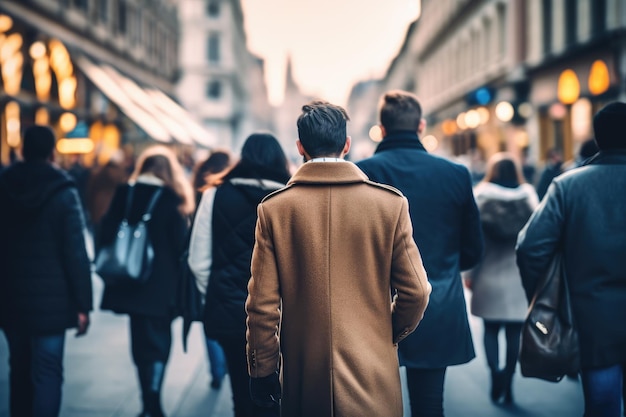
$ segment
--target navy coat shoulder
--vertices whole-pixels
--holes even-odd
[[[0,182],[0,328],[21,330],[36,335],[57,334],[76,326],[78,312],[87,313],[92,309],[92,293],[90,263],[85,246],[85,223],[76,186],[67,174],[48,163],[43,162],[20,162],[2,171]]]
[[[414,239],[420,251],[432,290],[429,304],[422,321],[416,330],[399,344],[400,364],[412,368],[438,368],[467,362],[475,357],[460,272],[475,266],[481,259],[483,248],[482,234],[478,210],[474,199],[470,174],[465,167],[440,157],[429,154],[424,148],[414,132],[396,132],[385,137],[372,157],[356,163],[371,180],[397,187],[408,199]]]
[[[585,166],[568,171],[554,180],[541,203],[519,235],[517,245],[517,262],[528,299],[532,297],[555,252],[562,251],[571,298],[575,322],[579,330],[582,368],[600,368],[626,363],[626,238],[626,151],[602,151],[590,160]]]
[[[101,305],[102,309],[120,313],[166,318],[171,318],[177,315],[179,308],[177,304],[177,294],[182,276],[181,257],[185,247],[188,227],[187,220],[177,209],[181,198],[168,187],[137,181],[134,186],[133,199],[128,220],[130,224],[137,223],[144,213],[149,201],[158,188],[162,186],[162,192],[153,210],[151,219],[148,223],[148,231],[155,255],[152,273],[147,282],[142,285],[127,287],[106,286]],[[120,223],[124,215],[129,188],[127,183],[117,189],[108,211],[102,221],[99,247],[113,241]]]

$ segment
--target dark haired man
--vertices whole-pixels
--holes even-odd
[[[26,129],[23,139],[22,154],[24,160],[7,168],[0,177],[0,263],[2,270],[0,277],[0,325],[4,330],[10,353],[10,416],[56,417],[60,410],[63,373],[63,354],[66,328],[78,327],[77,335],[86,334],[89,322],[88,314],[92,307],[91,271],[84,239],[85,224],[76,187],[67,174],[52,165],[56,137],[49,127],[35,125]]]
[[[448,366],[466,363],[475,357],[467,315],[460,272],[475,266],[481,258],[483,245],[478,211],[474,200],[470,173],[465,167],[428,153],[418,138],[425,126],[419,101],[413,94],[402,91],[389,91],[381,99],[379,114],[383,138],[373,157],[356,163],[371,180],[391,185],[399,189],[408,198],[413,228],[413,237],[419,248],[432,286],[431,301],[419,328],[399,345],[400,364],[406,366],[412,416],[443,416],[443,392],[445,372]]]
[[[269,195],[258,207],[258,218],[247,304],[247,348],[252,397],[257,403],[270,405],[281,396],[277,371],[281,366],[283,387],[281,417],[315,417],[335,415],[347,417],[379,416],[402,417],[402,403],[396,344],[414,330],[421,318],[428,302],[430,288],[418,249],[412,238],[407,201],[397,189],[371,182],[354,164],[343,159],[351,145],[346,133],[347,114],[343,108],[326,102],[316,101],[304,106],[297,122],[299,138],[296,146],[306,162],[298,169],[285,188]]]
[[[595,115],[593,122],[595,138],[599,151],[580,167],[566,172],[553,180],[542,202],[518,236],[517,261],[527,296],[530,300],[555,254],[561,252],[571,298],[574,318],[579,334],[581,362],[581,376],[585,405],[585,416],[621,416],[625,390],[624,378],[626,374],[626,328],[623,324],[626,319],[626,169],[626,137],[623,132],[626,119],[626,103],[616,102],[606,106]]]

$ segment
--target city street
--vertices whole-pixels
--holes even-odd
[[[89,334],[82,338],[74,338],[72,333],[68,332],[66,342],[64,394],[61,417],[134,417],[140,412],[140,402],[134,367],[130,359],[127,320],[125,316],[117,316],[107,312],[95,311],[92,315],[92,323]],[[445,393],[445,409],[447,417],[501,417],[510,416],[555,417],[570,417],[582,416],[582,395],[579,383],[569,379],[556,384],[515,376],[514,395],[516,405],[509,407],[493,405],[488,398],[489,378],[480,342],[482,322],[475,318],[471,320],[478,357],[468,364],[449,368]],[[165,411],[169,417],[232,417],[232,405],[228,378],[219,391],[211,390],[201,326],[195,322],[190,335],[188,354],[183,352],[181,338],[181,320],[174,322],[174,343],[164,385],[163,403]],[[0,417],[8,417],[8,354],[5,338],[0,336]],[[100,279],[94,278],[94,301],[99,304],[102,288]]]

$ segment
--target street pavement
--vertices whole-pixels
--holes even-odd
[[[135,417],[140,411],[140,399],[135,370],[130,357],[128,321],[126,317],[95,309],[91,316],[92,322],[89,332],[85,337],[75,338],[73,332],[67,332],[65,356],[65,379],[61,417]],[[567,379],[557,384],[522,377],[517,373],[514,380],[514,406],[493,405],[489,399],[489,375],[482,347],[482,321],[471,316],[471,324],[478,358],[468,364],[449,368],[445,388],[445,413],[447,417],[506,417],[510,416],[541,417],[577,417],[583,414],[582,392],[579,382]],[[194,323],[190,334],[188,352],[183,353],[181,337],[181,322],[178,318],[173,325],[173,346],[163,388],[163,404],[166,414],[171,417],[229,417],[233,416],[231,394],[227,376],[220,390],[211,390],[205,349],[200,323]],[[0,338],[0,417],[8,417],[8,351],[3,334]],[[101,281],[94,276],[94,295],[95,305],[99,303],[102,291]],[[405,417],[410,416],[405,403]]]

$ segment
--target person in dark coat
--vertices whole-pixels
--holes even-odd
[[[276,138],[270,134],[257,133],[248,137],[241,151],[241,159],[225,177],[222,184],[216,188],[209,188],[203,194],[193,225],[190,244],[189,265],[196,278],[198,286],[206,296],[204,322],[206,336],[217,340],[224,349],[232,387],[235,417],[256,417],[261,409],[254,405],[250,396],[246,354],[246,314],[244,306],[248,293],[248,282],[250,278],[250,266],[255,239],[254,235],[257,217],[257,206],[266,195],[285,186],[290,177],[286,156]],[[272,414],[278,416],[278,411]]]
[[[562,254],[566,278],[568,282],[575,324],[579,332],[581,363],[581,378],[585,403],[585,417],[620,416],[624,396],[624,378],[626,371],[626,258],[626,148],[626,137],[623,132],[626,118],[626,103],[616,102],[603,107],[595,116],[593,122],[596,141],[600,151],[583,166],[566,172],[553,181],[541,203],[519,235],[517,245],[517,261],[528,300],[535,294],[538,283],[548,269],[549,264],[557,251]]]
[[[495,402],[502,400],[506,403],[513,403],[512,382],[518,359],[520,335],[523,323],[527,313],[528,306],[516,263],[515,248],[517,236],[538,204],[538,198],[533,186],[526,182],[519,164],[513,155],[505,152],[499,152],[489,158],[486,176],[474,189],[475,198],[479,209],[485,242],[484,258],[478,266],[464,275],[466,286],[472,290],[471,304],[471,313],[484,321],[484,337],[483,342],[488,365],[491,372],[491,399]],[[502,330],[506,336],[506,360],[504,369],[500,369],[499,346],[499,335]]]
[[[539,199],[542,200],[546,192],[553,179],[560,175],[563,171],[563,158],[560,150],[554,148],[549,150],[546,156],[546,164],[536,185],[536,189]]]
[[[445,372],[448,366],[466,363],[475,357],[460,272],[473,267],[480,261],[483,249],[482,235],[478,210],[474,199],[470,172],[463,166],[430,154],[425,150],[418,136],[425,127],[419,102],[413,94],[402,91],[390,91],[382,96],[379,112],[380,122],[383,138],[372,157],[356,163],[371,180],[396,187],[408,198],[413,228],[413,237],[420,251],[432,288],[429,305],[419,328],[399,344],[400,364],[406,366],[412,416],[443,416],[443,392]]]
[[[193,210],[193,193],[190,184],[184,176],[182,168],[172,152],[164,146],[154,146],[145,150],[140,156],[129,183],[122,185],[117,189],[110,206],[102,221],[99,247],[109,244],[115,239],[118,226],[124,217],[129,189],[133,186],[133,195],[128,222],[133,224],[139,221],[156,190],[162,189],[147,226],[154,253],[154,265],[146,283],[138,285],[105,285],[101,309],[130,315],[130,328],[132,357],[136,367],[141,390],[143,407],[140,417],[160,417],[164,415],[161,407],[160,393],[171,344],[171,324],[179,310],[176,302],[181,272],[179,260],[184,248],[188,225],[188,217]]]
[[[53,165],[55,138],[51,128],[35,125],[25,129],[22,152],[24,160],[7,168],[0,177],[0,263],[2,270],[0,277],[0,327],[4,329],[10,353],[10,414],[16,417],[58,416],[61,404],[63,375],[63,356],[66,329],[77,328],[77,336],[87,333],[92,302],[91,270],[84,237],[86,227],[76,185],[68,174]]]

